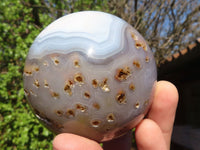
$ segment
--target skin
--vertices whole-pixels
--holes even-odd
[[[156,85],[155,95],[153,101],[152,105],[146,118],[140,122],[140,124],[136,127],[135,134],[136,142],[138,150],[170,150],[171,137],[175,116],[177,106],[178,102],[178,93],[176,87],[172,83],[165,81],[159,81]],[[96,142],[92,140],[76,135],[65,133],[56,136],[53,142],[53,146],[54,150],[102,150],[102,147]],[[113,150],[111,149],[120,150],[131,150],[131,131],[125,135],[117,139],[107,142],[103,143],[103,149],[106,150]]]

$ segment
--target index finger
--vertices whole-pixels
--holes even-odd
[[[175,117],[176,110],[178,101],[178,92],[176,88],[172,83],[165,81],[159,81],[157,84],[155,91],[155,96],[150,110],[148,116],[148,118],[156,122],[161,129],[161,130],[163,134],[167,145],[170,145],[171,138],[171,134],[173,129],[173,125]]]

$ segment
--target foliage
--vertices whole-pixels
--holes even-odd
[[[4,0],[0,2],[0,36],[0,72],[1,70],[0,79],[0,134],[1,132],[0,141],[0,145],[1,149],[34,149],[47,148],[51,149],[52,146],[48,143],[52,140],[53,135],[46,129],[41,125],[38,122],[34,117],[29,108],[24,98],[23,84],[22,81],[22,75],[25,58],[29,48],[34,39],[41,30],[45,26],[53,20],[46,14],[41,15],[41,21],[43,26],[39,27],[34,23],[34,18],[32,17],[32,13],[33,9],[30,7],[25,7],[20,0],[14,0],[10,1]]]

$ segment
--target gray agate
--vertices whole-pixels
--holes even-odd
[[[23,77],[24,77],[24,90],[29,103],[37,118],[48,128],[55,133],[71,133],[83,136],[100,142],[109,140],[121,136],[134,127],[143,119],[151,104],[154,86],[157,76],[155,61],[152,52],[144,39],[136,30],[123,20],[113,15],[101,12],[91,11],[85,11],[67,15],[53,22],[40,33],[35,40],[30,49],[26,60]]]

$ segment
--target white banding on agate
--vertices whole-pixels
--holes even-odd
[[[80,12],[76,13],[67,15],[55,21],[42,31],[35,40],[29,51],[29,56],[28,54],[29,59],[37,58],[41,58],[46,55],[50,54],[55,53],[67,54],[75,51],[82,52],[90,58],[98,60],[105,59],[109,58],[109,57],[113,56],[123,50],[124,46],[125,34],[125,28],[129,25],[125,21],[115,16],[106,13],[89,11]]]

